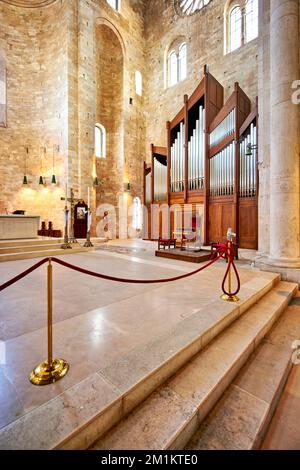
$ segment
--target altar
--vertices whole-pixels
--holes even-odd
[[[38,237],[38,231],[40,223],[40,216],[11,215],[0,215],[0,240],[26,239],[33,239]]]

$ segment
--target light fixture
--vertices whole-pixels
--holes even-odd
[[[40,176],[39,179],[39,185],[44,185],[44,183],[43,176]]]
[[[124,191],[126,192],[130,192],[131,190],[131,186],[130,182],[126,182],[125,184],[124,182]]]
[[[53,146],[53,160],[52,164],[53,162],[52,169],[53,169],[52,174],[51,184],[56,185],[57,183],[57,182],[55,174],[55,146]],[[57,145],[57,151],[59,154],[60,149],[59,145]]]
[[[100,186],[100,183],[98,178],[97,175],[94,179],[93,185],[96,187]]]
[[[27,171],[27,159],[29,150],[27,146],[26,148],[25,156],[24,167],[24,172],[23,181],[23,185],[27,185],[28,184],[27,175],[26,177]]]
[[[248,144],[247,145],[247,149],[245,155],[248,156],[252,156],[253,154],[253,150],[255,150],[259,147],[257,145],[253,145],[250,143]]]

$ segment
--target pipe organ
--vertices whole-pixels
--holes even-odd
[[[233,92],[224,104],[224,88],[209,72],[206,65],[203,78],[191,96],[184,95],[184,104],[172,121],[167,121],[167,148],[151,146],[152,162],[151,169],[145,167],[145,202],[150,203],[174,205],[181,208],[192,207],[192,219],[202,206],[202,218],[201,222],[204,227],[204,243],[224,241],[229,226],[237,233],[237,241],[240,247],[256,249],[258,237],[257,223],[258,215],[258,172],[257,165],[258,105],[257,100],[251,111],[251,101],[236,82]],[[174,235],[174,222],[171,210],[170,227],[170,236]]]
[[[210,196],[222,196],[233,195],[234,193],[235,162],[234,153],[234,145],[235,144],[231,143],[219,152],[213,156],[210,160]]]
[[[154,160],[154,165],[153,169],[154,173],[154,201],[166,201],[167,185],[167,165],[166,158],[162,159],[154,155],[153,162]]]
[[[195,127],[192,132],[192,134],[188,143],[188,189],[193,190],[204,189],[205,147],[205,110],[202,105],[199,108],[199,119],[196,120]]]
[[[213,147],[218,144],[228,136],[234,134],[235,130],[235,109],[233,109],[224,119],[212,132],[210,135],[210,147]]]
[[[170,188],[171,192],[181,192],[184,190],[185,170],[185,153],[184,149],[185,143],[185,126],[183,122],[181,122],[178,130],[173,144],[171,148],[171,169]]]
[[[241,136],[240,143],[240,176],[239,193],[241,198],[247,198],[256,196],[257,188],[257,144],[256,146],[257,138],[257,129],[255,123],[251,123],[251,124],[246,133]]]

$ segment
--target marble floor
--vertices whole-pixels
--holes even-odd
[[[67,269],[56,264],[53,271],[54,281],[54,355],[70,362],[70,371],[64,379],[50,386],[36,387],[29,382],[28,376],[32,368],[46,358],[46,267],[42,267],[0,294],[0,339],[5,350],[5,359],[0,372],[0,429],[85,380],[114,361],[119,360],[135,349],[144,345],[178,325],[195,312],[205,308],[212,299],[219,299],[225,266],[223,261],[190,278],[168,284],[151,284],[145,285],[121,284],[90,277]],[[139,241],[111,242],[107,245],[98,247],[95,252],[77,254],[60,257],[76,265],[99,272],[131,278],[154,279],[170,277],[194,270],[197,266],[188,263],[158,258],[154,256],[155,243]],[[3,262],[0,266],[0,284],[33,265],[37,260]],[[260,274],[249,266],[240,270],[242,285]],[[107,384],[107,394],[114,395],[111,385]]]

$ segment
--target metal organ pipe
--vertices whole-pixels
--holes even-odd
[[[240,197],[252,197],[256,195],[257,187],[256,162],[257,160],[257,151],[256,147],[257,143],[257,131],[256,126],[253,122],[249,128],[246,132],[241,138],[240,145]],[[249,146],[251,149],[251,155],[247,155]]]
[[[235,132],[235,109],[233,109],[217,127],[211,132],[210,137],[210,146],[211,148],[220,143],[223,139],[232,134]]]

